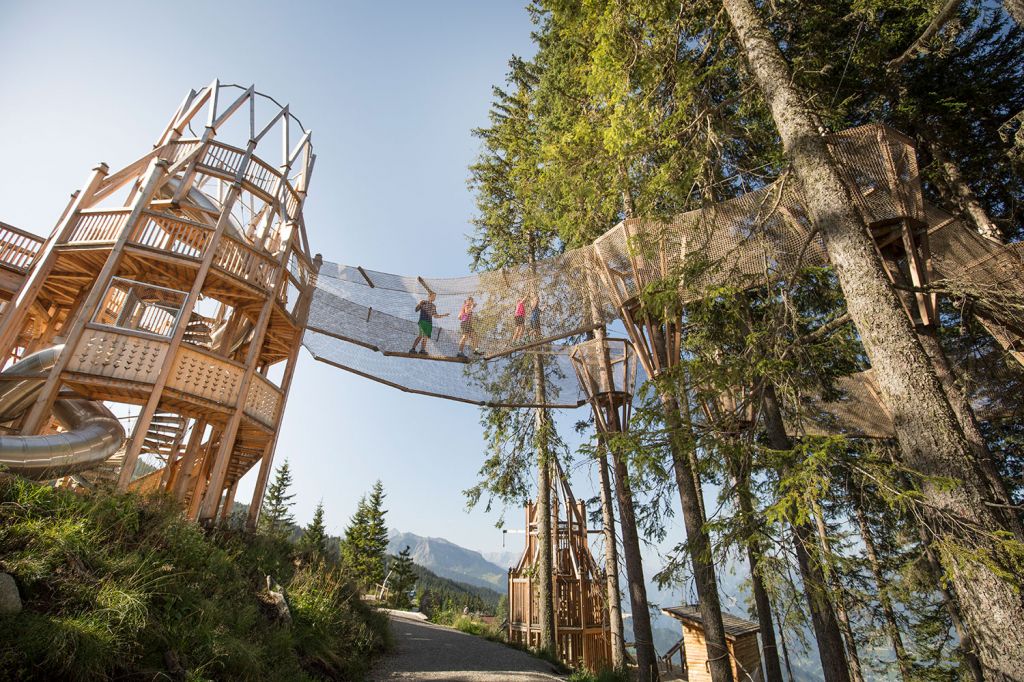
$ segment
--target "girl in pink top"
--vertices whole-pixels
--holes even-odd
[[[528,296],[524,295],[517,300],[514,313],[514,332],[511,341],[513,345],[522,338],[525,330],[525,320],[526,312],[525,308]]]
[[[465,358],[464,348],[467,343],[472,347],[476,347],[478,344],[473,326],[473,314],[475,307],[475,302],[473,297],[468,297],[463,304],[459,314],[460,326],[462,334],[460,339],[457,357]],[[482,353],[478,347],[473,351],[478,355]]]

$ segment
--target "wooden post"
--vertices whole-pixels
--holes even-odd
[[[256,528],[268,478],[280,432],[281,422],[290,392],[290,387],[296,367],[301,344],[302,335],[300,331],[293,342],[281,382],[281,404],[278,411],[278,421],[273,435],[262,457],[258,477],[248,515],[246,527],[253,532]],[[322,264],[322,256],[318,253],[313,260],[313,271],[310,276],[310,280],[306,285],[305,300],[300,303],[301,310],[297,316],[304,327],[315,290],[314,282]]]
[[[273,446],[277,438],[272,438],[265,447],[261,457],[257,480],[248,512],[246,523],[246,530],[251,532],[256,530],[271,465],[273,457]]]
[[[177,471],[174,475],[174,480],[169,485],[173,491],[173,495],[179,502],[183,500],[187,487],[199,450],[202,438],[207,426],[206,420],[201,418],[195,420],[185,452]]]
[[[220,515],[220,523],[222,526],[226,525],[231,513],[235,499],[235,493],[237,488],[238,482],[236,479],[227,488],[225,492]]]
[[[66,336],[65,347],[57,359],[37,399],[23,422],[21,432],[24,436],[36,434],[49,415],[52,403],[60,386],[61,376],[71,358],[88,322],[100,303],[109,281],[119,265],[127,240],[148,202],[164,178],[168,164],[164,159],[153,159],[148,167],[143,188],[135,199],[130,213],[120,234],[97,277],[76,319],[71,325]]]
[[[63,218],[58,224],[38,255],[31,270],[15,295],[6,307],[5,313],[0,321],[0,356],[5,358],[10,355],[32,304],[41,290],[56,260],[55,246],[65,240],[72,229],[79,215],[79,211],[87,204],[109,171],[109,167],[104,163],[100,163],[92,171],[84,187],[72,201]]]
[[[192,496],[189,503],[187,513],[187,517],[193,520],[195,519],[205,492],[208,486],[208,481],[214,447],[218,441],[221,435],[220,431],[214,430],[204,452],[204,457],[203,462],[192,489]]]
[[[282,291],[286,288],[288,283],[287,264],[296,235],[295,224],[289,221],[287,226],[289,232],[276,267],[276,285],[268,295],[253,330],[253,335],[247,354],[244,373],[239,383],[239,394],[232,414],[225,429],[211,476],[213,485],[208,491],[200,513],[200,521],[213,521],[217,501],[211,491],[223,483],[234,447],[234,441],[244,413],[244,408],[250,386],[264,342],[271,313]],[[279,429],[279,424],[275,431],[275,439]]]

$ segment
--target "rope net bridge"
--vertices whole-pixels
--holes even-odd
[[[813,231],[794,179],[786,175],[763,188],[705,208],[684,213],[667,222],[633,219],[621,222],[591,244],[536,263],[447,279],[395,275],[325,261],[320,268],[303,342],[316,359],[402,390],[486,406],[572,408],[587,402],[573,371],[566,340],[630,315],[644,286],[683,272],[678,289],[682,302],[696,300],[720,285],[750,289],[791,275],[801,268],[828,263],[824,245]],[[1024,290],[1011,273],[1020,269],[1022,250],[983,238],[959,220],[923,202],[914,147],[909,139],[885,126],[871,124],[832,135],[828,140],[855,202],[871,232],[890,278],[923,287],[939,280],[961,282],[963,289],[997,288],[1019,301]],[[869,372],[845,378],[838,386],[849,402],[822,405],[823,430],[881,437],[893,432],[874,395]],[[1022,332],[1011,319],[998,319],[998,311],[987,310],[984,321],[1003,346],[1015,352]],[[930,324],[935,318],[933,294],[915,293],[906,310],[917,323]],[[536,364],[543,368],[543,381],[535,381]]]

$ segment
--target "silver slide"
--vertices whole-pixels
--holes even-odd
[[[0,466],[26,478],[45,480],[73,474],[99,465],[117,452],[125,441],[125,432],[118,419],[101,403],[80,399],[59,399],[54,403],[53,414],[67,431],[56,434],[29,436],[0,434]],[[31,376],[48,372],[54,365],[64,345],[58,345],[29,355],[3,372],[3,377],[27,376],[24,380],[0,380],[0,421],[7,421],[17,418],[31,406],[42,387],[44,380]]]

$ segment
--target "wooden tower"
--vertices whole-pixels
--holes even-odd
[[[604,574],[598,567],[589,549],[585,504],[575,500],[559,466],[557,482],[551,496],[551,525],[558,530],[553,534],[554,562],[552,573],[555,607],[555,641],[559,660],[572,667],[598,670],[610,664],[610,642],[607,610],[604,597]],[[510,569],[508,579],[509,641],[532,647],[540,647],[540,627],[538,593],[536,579],[539,556],[538,528],[540,521],[535,503],[527,503],[526,508],[527,533],[526,547],[517,565]]]
[[[253,88],[214,83],[188,94],[149,151],[114,173],[101,163],[69,203],[45,243],[5,228],[0,268],[10,298],[0,323],[0,355],[7,361],[59,343],[64,346],[30,408],[13,426],[13,432],[30,435],[52,431],[51,408],[60,395],[139,406],[138,415],[121,455],[107,462],[118,489],[167,490],[187,505],[188,516],[210,523],[229,514],[238,480],[258,463],[260,471],[247,523],[255,524],[264,492],[319,263],[309,252],[302,211],[315,159],[309,133],[285,107]],[[142,478],[134,476],[142,454],[158,469]]]

